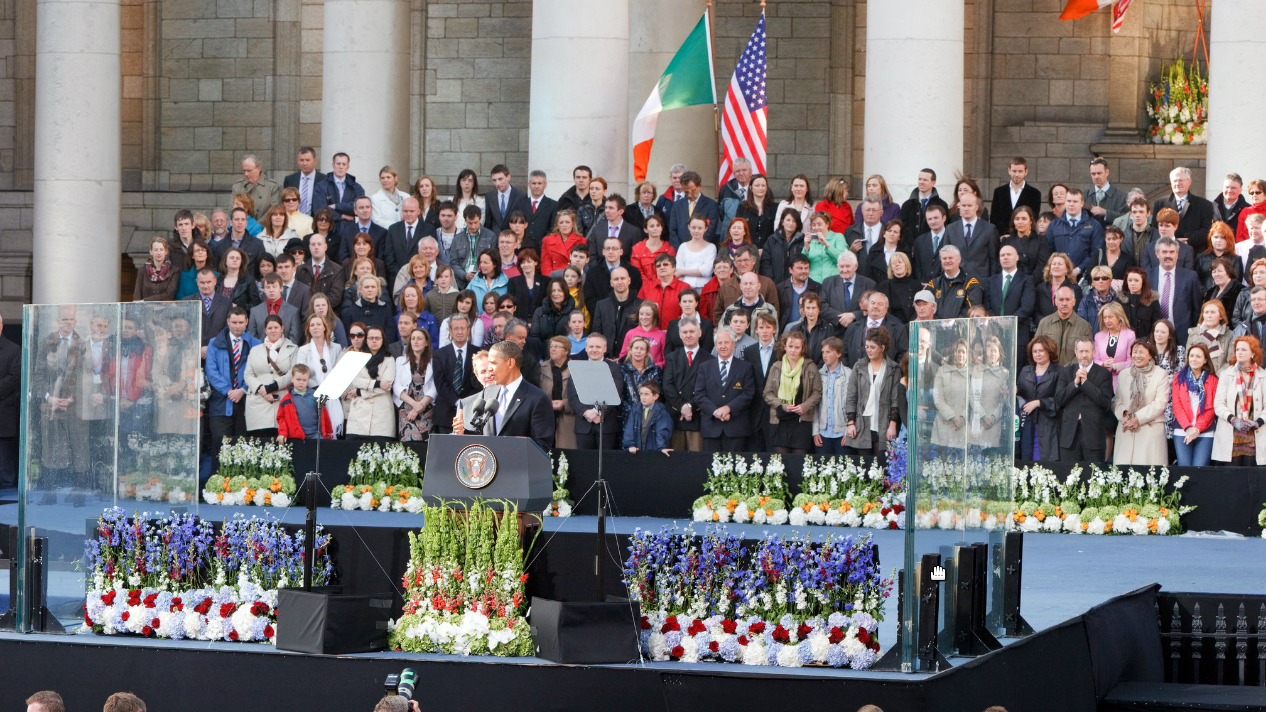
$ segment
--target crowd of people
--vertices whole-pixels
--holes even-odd
[[[1266,463],[1266,379],[1258,377],[1266,328],[1266,181],[1226,176],[1223,193],[1211,202],[1190,192],[1190,170],[1174,168],[1167,194],[1149,204],[1142,189],[1113,186],[1104,160],[1090,161],[1087,188],[1030,185],[1026,160],[1016,157],[988,203],[977,181],[961,176],[943,198],[933,169],[924,169],[907,198],[893,197],[883,176],[869,176],[855,205],[847,179],[832,178],[817,201],[807,176],[796,175],[782,198],[742,159],[715,198],[704,194],[699,173],[673,165],[665,184],[638,183],[628,201],[586,166],[577,166],[559,198],[547,197],[547,175],[533,170],[522,190],[504,164],[490,170],[491,191],[481,192],[477,173],[464,169],[450,198],[426,175],[403,187],[393,167],[380,169],[377,191],[356,181],[347,154],[335,154],[330,173],[322,173],[310,148],[280,185],[265,176],[257,158],[247,155],[227,209],[176,212],[172,236],[154,239],[134,291],[135,300],[201,302],[206,441],[213,455],[225,436],[418,440],[470,425],[463,403],[495,381],[489,348],[511,342],[522,378],[543,393],[554,418],[550,437],[532,431],[543,446],[645,450],[882,453],[907,424],[907,394],[917,373],[920,433],[933,445],[1014,446],[1020,459],[1159,464]],[[603,416],[577,394],[569,369],[578,360],[606,363],[623,403]],[[319,412],[312,394],[344,354],[370,355],[350,389]]]

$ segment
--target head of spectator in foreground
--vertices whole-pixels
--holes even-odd
[[[103,712],[147,712],[146,704],[137,696],[129,692],[118,692],[110,696],[107,700],[103,708]]]
[[[26,699],[27,708],[27,712],[65,712],[65,706],[62,697],[57,693],[53,691],[40,691],[32,695]]]

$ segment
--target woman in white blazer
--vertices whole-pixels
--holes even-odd
[[[372,356],[352,382],[352,395],[347,413],[346,431],[350,439],[369,440],[393,440],[397,437],[396,414],[392,392],[395,374],[395,360],[390,354],[385,343],[385,332],[379,325],[366,327],[366,350]]]
[[[1164,466],[1168,464],[1168,443],[1165,412],[1170,401],[1171,383],[1168,373],[1157,365],[1155,347],[1147,340],[1134,342],[1131,351],[1132,364],[1120,373],[1112,409],[1118,421],[1112,462],[1118,466],[1125,465]]]
[[[328,313],[324,316],[314,312],[308,318],[304,328],[306,340],[303,346],[299,347],[295,362],[307,365],[311,372],[309,383],[311,388],[317,389],[336,365],[343,352],[342,347],[332,340],[333,329],[332,320]],[[336,436],[341,435],[344,429],[345,414],[340,399],[332,398],[327,401],[325,408]]]
[[[1266,380],[1263,376],[1261,367],[1262,351],[1258,340],[1251,336],[1239,336],[1232,343],[1232,363],[1220,373],[1214,404],[1217,421],[1212,460],[1237,465],[1266,465],[1266,400]]]
[[[290,386],[290,372],[296,360],[298,347],[285,337],[282,320],[277,315],[269,315],[264,322],[264,342],[251,349],[248,357],[245,376],[247,394],[245,412],[247,431],[262,437],[272,437],[276,435],[276,410],[283,391]]]

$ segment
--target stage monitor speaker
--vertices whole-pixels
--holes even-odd
[[[533,597],[531,604],[531,627],[538,657],[552,662],[568,664],[621,664],[639,661],[638,626],[640,615],[637,605],[625,600],[614,600],[610,598],[605,602],[565,602]]]
[[[298,588],[279,589],[277,608],[278,623],[276,649],[281,650],[313,654],[335,655],[381,651],[387,648],[388,621],[392,616],[392,595],[388,593],[365,595],[340,595],[338,587],[316,587],[310,593]]]

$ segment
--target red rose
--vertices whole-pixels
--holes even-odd
[[[648,616],[642,616],[640,623],[640,628],[644,630],[650,629],[651,625],[649,621]]]
[[[265,637],[270,638],[274,637],[275,633],[274,628],[270,625],[266,625],[263,631]]]
[[[797,633],[799,639],[802,640],[806,639],[813,631],[812,627],[803,623],[798,626]]]
[[[719,652],[719,645],[717,641],[711,641],[709,644],[709,648],[711,652],[715,653]]]
[[[124,611],[121,616],[121,620],[125,622],[129,620],[130,614],[128,611]]]
[[[237,631],[235,630],[231,630],[228,637],[233,641],[237,641],[239,637]]]
[[[775,628],[772,634],[774,640],[785,644],[790,642],[790,632],[780,624],[775,627]]]
[[[744,635],[740,635],[737,640],[740,645],[745,646],[749,644],[749,639]]]
[[[893,511],[898,514],[903,513],[904,509],[904,505],[900,504],[893,504]]]
[[[101,599],[104,605],[108,606],[112,606],[115,600],[116,595],[116,591],[112,590],[107,593],[102,595]]]
[[[230,618],[237,609],[236,605],[230,602],[221,605],[219,612],[221,618]]]
[[[870,635],[868,631],[864,628],[859,628],[857,634],[857,639],[864,644],[870,642]]]
[[[150,627],[155,628],[160,627],[160,619],[156,617],[151,620]]]
[[[844,635],[844,631],[839,627],[833,627],[829,634],[828,639],[831,644],[837,644],[843,641]]]
[[[148,595],[144,599],[144,604],[146,608],[154,608],[156,605],[157,593],[153,593]]]
[[[886,516],[892,511],[889,507],[885,507],[880,510],[881,515]]]
[[[893,530],[898,529],[898,523],[895,521],[890,521],[889,524],[888,528]]]
[[[153,633],[153,629],[149,626],[144,626],[141,632],[143,636],[148,636]]]
[[[755,635],[757,635],[764,632],[766,625],[764,622],[758,622],[749,626],[749,631]]]
[[[868,648],[875,652],[880,652],[880,646],[878,642],[873,638],[866,644]]]
[[[734,634],[737,628],[737,622],[727,619],[722,621],[722,627],[724,632],[728,634]]]
[[[84,618],[86,626],[91,627],[95,626],[92,620],[85,612]]]
[[[679,645],[673,648],[670,652],[670,656],[677,658],[684,656],[684,648]]]

